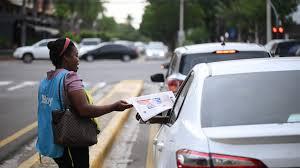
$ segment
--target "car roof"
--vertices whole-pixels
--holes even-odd
[[[89,41],[101,41],[101,39],[99,38],[84,38],[80,41],[82,42]]]
[[[300,58],[292,57],[287,57],[283,58],[258,58],[250,59],[234,60],[217,62],[209,63],[206,64],[210,72],[210,75],[214,76],[221,75],[233,74],[246,73],[258,72],[277,71],[299,70],[300,70]],[[194,71],[201,71],[201,64],[199,64],[194,67]]]
[[[264,47],[255,43],[243,43],[227,42],[229,43],[225,43],[225,45],[221,45],[221,43],[207,43],[191,45],[180,47],[176,49],[175,50],[176,53],[186,54],[201,53],[207,53],[214,52],[217,50],[229,50],[248,51],[263,51],[268,52]]]

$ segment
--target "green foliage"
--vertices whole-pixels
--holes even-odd
[[[55,10],[56,16],[58,16],[65,19],[68,18],[75,17],[79,18],[83,20],[83,25],[87,27],[91,26],[93,22],[97,17],[100,12],[103,12],[104,8],[101,0],[53,0],[55,6]]]
[[[59,17],[60,18],[65,18],[65,19],[69,17],[71,13],[71,12],[67,4],[62,3],[59,3],[55,4],[55,15]]]
[[[162,1],[163,0],[159,1],[160,0],[154,1],[154,0],[149,2],[152,3],[148,6],[146,6],[142,22],[140,26],[140,32],[146,36],[148,36],[155,40],[164,41],[162,42],[167,43],[174,48],[175,44],[175,40],[176,40],[179,22],[179,11],[178,13],[179,5],[179,0],[175,0],[175,2],[170,0]]]
[[[79,35],[74,33],[75,32],[65,32],[64,37],[68,37],[69,38],[73,41],[78,42],[80,42],[80,36]]]
[[[116,22],[113,17],[111,17],[103,16],[102,19],[101,19],[97,21],[98,23],[97,29],[101,31],[108,32],[115,32],[117,29],[118,24]]]
[[[186,37],[187,43],[193,43],[215,41],[230,28],[235,28],[238,32],[238,40],[245,41],[245,40],[254,39],[254,34],[261,42],[265,39],[266,19],[266,0],[184,0],[184,30],[187,32]],[[150,37],[154,40],[162,41],[166,43],[172,48],[174,49],[177,38],[177,33],[179,29],[179,0],[148,0],[149,4],[145,9],[142,22],[140,26],[140,32],[144,35]],[[292,23],[289,14],[295,10],[300,1],[300,0],[271,0],[280,15],[280,18],[284,27]],[[275,23],[275,18],[273,15],[273,23]]]
[[[209,38],[209,32],[204,28],[206,27],[197,27],[199,28],[195,28],[189,29],[186,37],[186,40],[194,43],[200,43],[207,42]]]

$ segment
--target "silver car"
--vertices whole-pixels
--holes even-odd
[[[270,58],[268,59],[250,59],[198,64],[190,72],[178,91],[177,98],[173,107],[166,116],[160,118],[165,120],[157,120],[156,123],[163,123],[153,141],[153,152],[155,168],[172,168],[176,167],[181,168],[203,167],[210,168],[227,167],[233,168],[237,167],[250,168],[263,168],[268,167],[293,168],[300,167],[300,58]],[[154,124],[155,117],[151,119]]]
[[[171,91],[176,92],[188,73],[193,67],[195,65],[201,63],[205,63],[221,61],[228,60],[242,59],[257,58],[262,58],[271,57],[270,53],[262,46],[252,43],[204,43],[200,44],[185,46],[175,49],[174,53],[169,64],[167,72],[165,76],[162,74],[154,74],[150,79],[154,82],[165,82],[166,89]],[[152,80],[157,78],[158,80]]]

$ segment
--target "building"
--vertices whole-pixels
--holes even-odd
[[[43,38],[55,37],[59,34],[59,30],[57,28],[58,22],[54,15],[54,6],[52,0],[0,0],[0,23],[1,27],[0,36],[0,49],[11,49],[22,45],[22,29],[23,23],[25,28],[25,36],[24,44],[28,45],[33,43]]]

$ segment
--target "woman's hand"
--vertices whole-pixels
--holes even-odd
[[[113,111],[123,111],[129,108],[131,108],[134,106],[131,104],[129,104],[125,101],[121,100],[116,102],[113,104]]]

